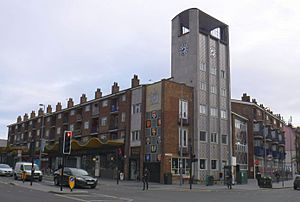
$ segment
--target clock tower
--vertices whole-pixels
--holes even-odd
[[[201,11],[195,8],[191,8],[180,13],[172,19],[171,70],[171,75],[175,82],[183,83],[194,88],[194,115],[193,120],[194,130],[189,132],[193,137],[191,141],[193,152],[198,160],[193,166],[193,174],[196,179],[203,180],[208,175],[213,175],[217,180],[225,165],[231,165],[231,128],[230,89],[229,39],[228,26],[220,21]]]

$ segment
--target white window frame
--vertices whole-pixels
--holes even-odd
[[[186,128],[179,128],[179,149],[181,145],[181,140],[182,142],[182,148],[187,148],[188,146],[188,129]],[[181,134],[181,130],[183,134],[182,136]]]
[[[124,112],[122,112],[121,117],[121,122],[125,122],[126,118],[126,113]]]
[[[227,112],[224,110],[220,110],[220,114],[222,119],[227,119]]]
[[[207,89],[207,86],[205,82],[200,82],[200,89],[204,91],[208,90]]]
[[[207,106],[205,105],[199,105],[199,113],[202,114],[207,114]]]
[[[221,136],[221,140],[222,144],[227,145],[228,143],[228,135],[226,134],[222,134]],[[223,142],[223,137],[226,136],[226,143]]]
[[[85,108],[85,112],[91,111],[90,110],[90,105],[86,105]]]
[[[212,67],[210,68],[210,72],[212,75],[216,75],[217,73],[217,68],[216,67]]]
[[[107,117],[102,117],[101,120],[101,126],[106,126],[107,124]]]
[[[184,100],[179,100],[179,118],[181,118],[181,114],[183,114],[182,115],[182,119],[188,119],[188,101]],[[182,113],[181,112],[181,108],[182,109]]]
[[[122,101],[126,101],[126,95],[124,95],[126,94],[122,95]]]
[[[218,143],[218,133],[214,132],[213,131],[210,135],[210,142],[213,143]]]
[[[203,158],[199,159],[199,169],[202,170],[207,170],[207,159],[201,159]],[[201,165],[201,161],[205,161],[204,162],[203,166],[204,164],[204,168],[200,168],[203,167]]]
[[[202,142],[207,142],[207,132],[205,131],[199,131],[199,141]],[[205,133],[205,140],[201,140],[201,132]]]
[[[213,117],[218,117],[218,112],[217,108],[211,107],[210,110],[210,115]]]
[[[211,93],[213,94],[217,94],[216,86],[215,85],[211,85]]]
[[[218,168],[218,160],[212,159],[211,162],[211,169],[213,170],[217,170]],[[215,162],[215,168],[213,168],[213,162]]]
[[[132,142],[139,141],[140,141],[140,131],[138,130],[134,131],[132,131],[131,136],[131,140]]]
[[[102,107],[107,107],[108,105],[108,100],[103,100],[102,103]]]
[[[221,96],[226,97],[226,89],[225,88],[221,88]]]
[[[139,104],[132,104],[132,114],[139,113],[141,112],[141,103],[137,103]]]
[[[71,116],[75,115],[75,110],[73,110],[75,109],[71,110],[70,114]]]
[[[205,62],[201,62],[200,65],[200,70],[205,71],[206,71],[206,63]]]
[[[70,124],[69,128],[71,132],[72,131],[74,130],[74,124]]]
[[[59,126],[56,131],[57,135],[61,134],[61,128]]]
[[[62,114],[60,112],[57,117],[57,119],[61,119],[62,118]]]
[[[84,129],[89,129],[89,121],[85,121],[84,124]]]

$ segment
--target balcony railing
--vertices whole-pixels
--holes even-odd
[[[119,106],[117,105],[111,105],[111,112],[118,112],[119,110]]]
[[[277,151],[272,151],[272,154],[273,158],[277,158],[278,160],[279,156],[279,152]]]

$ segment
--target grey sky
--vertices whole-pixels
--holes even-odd
[[[77,104],[82,93],[86,93],[89,99],[93,99],[96,88],[101,88],[104,94],[109,94],[113,82],[118,82],[121,89],[129,88],[132,75],[136,74],[140,77],[142,84],[170,77],[170,59],[171,19],[180,12],[189,8],[196,7],[229,25],[230,36],[231,80],[232,98],[240,98],[243,92],[247,92],[252,98],[256,98],[258,102],[270,107],[273,112],[282,114],[287,122],[289,116],[293,116],[293,122],[294,126],[300,126],[300,96],[299,63],[300,45],[299,32],[300,13],[296,11],[300,6],[297,0],[253,0],[237,1],[233,0],[221,1],[212,0],[208,1],[156,0],[148,1],[134,0],[87,0],[83,1],[67,0],[0,0],[0,138],[7,138],[7,125],[15,122],[18,115],[23,115],[39,108],[38,103],[51,104],[54,109],[57,102],[61,102],[66,107],[66,99],[72,97]]]

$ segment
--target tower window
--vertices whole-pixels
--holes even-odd
[[[181,26],[181,35],[188,33],[189,33],[190,30],[186,27],[185,26]]]
[[[221,32],[220,28],[216,28],[210,32],[210,36],[211,35],[219,39],[221,39],[220,30]]]

